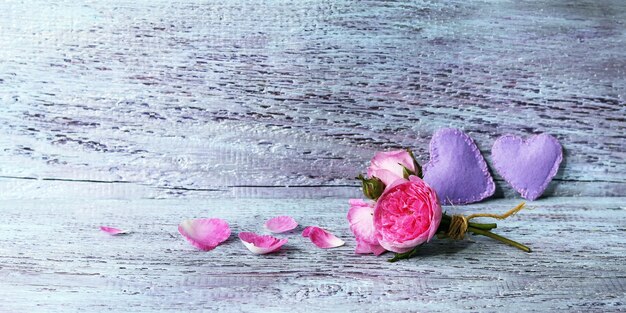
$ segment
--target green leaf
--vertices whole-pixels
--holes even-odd
[[[420,246],[418,246],[413,249],[407,252],[403,253],[396,253],[394,257],[390,259],[387,261],[393,263],[401,260],[413,258],[413,257],[417,256],[418,248]]]

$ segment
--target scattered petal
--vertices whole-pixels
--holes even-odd
[[[303,237],[309,237],[311,230],[315,227],[311,226],[307,226],[309,227],[304,228],[302,234]]]
[[[329,248],[333,248],[341,246],[345,244],[345,242],[337,237],[331,233],[319,227],[313,226],[309,226],[304,229],[302,235],[304,237],[308,237],[314,244],[320,248],[326,249]]]
[[[279,216],[273,218],[269,220],[265,223],[265,228],[266,228],[273,233],[281,233],[289,231],[294,229],[299,225],[292,217],[288,216]]]
[[[255,254],[265,254],[277,251],[285,244],[287,243],[288,239],[281,239],[268,235],[260,235],[250,232],[242,232],[237,235],[242,242],[249,250]]]
[[[201,250],[208,251],[213,249],[221,243],[228,239],[230,237],[231,231],[227,222],[221,219],[215,218],[207,218],[203,219],[191,219],[183,221],[178,227],[180,234],[194,246]]]
[[[100,226],[100,230],[109,234],[113,236],[120,235],[122,235],[130,233],[129,231],[123,230],[117,228],[105,226]]]

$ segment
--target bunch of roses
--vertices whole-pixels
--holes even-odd
[[[178,229],[179,233],[192,245],[197,248],[204,251],[208,251],[212,250],[227,240],[231,235],[231,230],[228,223],[225,220],[217,218],[200,218],[186,220],[179,224]],[[267,254],[280,250],[281,247],[288,242],[287,238],[279,238],[269,235],[264,235],[251,232],[239,232],[238,237],[245,247],[255,254]],[[324,249],[342,246],[345,242],[326,230],[316,226],[308,226],[303,229],[302,236],[309,238],[312,243],[319,247]],[[293,230],[299,225],[292,217],[286,216],[279,216],[270,219],[264,224],[265,228],[272,233],[285,233]],[[101,230],[111,235],[123,235],[131,232],[125,231],[117,228],[106,226],[100,226]]]
[[[363,193],[370,200],[350,199],[350,207],[347,217],[357,243],[355,253],[380,255],[387,251],[396,252],[395,257],[390,262],[415,256],[418,246],[429,241],[436,235],[453,239],[463,239],[466,232],[487,236],[530,253],[530,248],[490,231],[498,226],[494,223],[487,224],[470,222],[474,217],[489,217],[499,219],[505,219],[522,209],[524,202],[503,215],[489,214],[473,214],[469,216],[443,214],[439,199],[435,191],[423,180],[422,169],[410,150],[398,150],[387,152],[380,152],[375,155],[367,171],[368,177],[358,176],[362,183]]]

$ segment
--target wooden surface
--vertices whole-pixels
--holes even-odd
[[[625,38],[626,2],[620,0],[551,2],[519,1],[273,1],[84,1],[4,1],[0,2],[0,175],[12,180],[39,179],[130,183],[143,192],[134,197],[213,196],[259,197],[279,195],[312,197],[308,189],[266,191],[269,187],[302,186],[334,186],[324,196],[354,196],[354,177],[378,149],[412,147],[424,163],[428,160],[427,146],[432,133],[441,127],[459,127],[469,132],[487,158],[495,138],[508,132],[525,136],[543,131],[555,135],[565,147],[565,162],[547,194],[558,196],[624,196],[626,192],[626,119],[626,59]],[[513,196],[511,189],[496,175],[499,196]]]
[[[0,201],[0,215],[4,219],[0,229],[0,312],[161,312],[214,312],[219,311],[254,312],[437,312],[463,311],[486,312],[614,312],[626,310],[626,244],[626,198],[552,198],[533,202],[532,208],[500,224],[498,232],[532,246],[535,252],[528,254],[479,236],[460,242],[436,240],[424,246],[418,258],[393,264],[386,262],[387,254],[380,257],[354,255],[355,244],[346,221],[347,199],[306,200],[292,199],[268,200],[245,199],[201,201],[173,199],[167,200],[91,200],[71,199],[51,201],[36,200]],[[292,214],[300,224],[294,233],[285,235],[289,241],[280,253],[263,256],[254,256],[235,238],[238,231],[261,231],[266,218],[280,214]],[[209,252],[198,252],[177,233],[177,223],[189,217],[220,217],[230,222],[234,234],[224,244]],[[323,226],[345,240],[346,246],[330,250],[319,249],[299,235],[305,225]],[[496,200],[462,208],[464,212],[500,212],[517,204],[517,200]],[[135,232],[124,237],[111,237],[98,230],[100,224],[117,226]]]
[[[377,312],[522,311],[600,312],[625,311],[626,151],[626,2],[619,0],[591,1],[332,1],[248,0],[186,1],[144,0],[134,1],[0,0],[0,287],[0,312],[143,312],[244,311],[248,312],[353,311]],[[499,231],[532,246],[536,252],[527,255],[484,238],[454,243],[439,240],[425,247],[419,259],[391,265],[382,258],[354,255],[346,221],[347,199],[361,194],[353,177],[364,170],[369,159],[378,150],[410,146],[422,162],[428,161],[428,143],[433,132],[442,127],[459,127],[471,134],[490,165],[490,148],[497,137],[508,132],[524,136],[544,132],[557,136],[565,150],[564,163],[542,199],[530,205],[537,207],[503,223]],[[229,219],[235,231],[258,230],[265,219],[278,214],[291,214],[303,224],[324,226],[347,240],[346,247],[321,251],[293,233],[284,252],[266,257],[251,256],[235,238],[210,253],[197,252],[176,233],[176,226],[183,218],[216,216]],[[457,209],[500,212],[519,202],[519,196],[494,172],[497,186],[496,200]],[[131,229],[136,233],[116,239],[96,230],[101,223]]]

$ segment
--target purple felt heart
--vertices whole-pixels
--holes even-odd
[[[494,194],[495,184],[484,159],[473,140],[465,133],[460,130],[451,128],[447,128],[438,130],[433,136],[430,143],[430,160],[424,167],[424,179],[436,192],[442,204],[466,204],[480,201]]]
[[[498,173],[516,190],[526,199],[531,200],[537,199],[545,190],[549,183],[556,174],[562,159],[562,148],[557,139],[548,134],[541,134],[530,137],[528,140],[524,141],[519,137],[510,134],[499,137],[495,142],[492,148],[492,157],[494,166]]]

